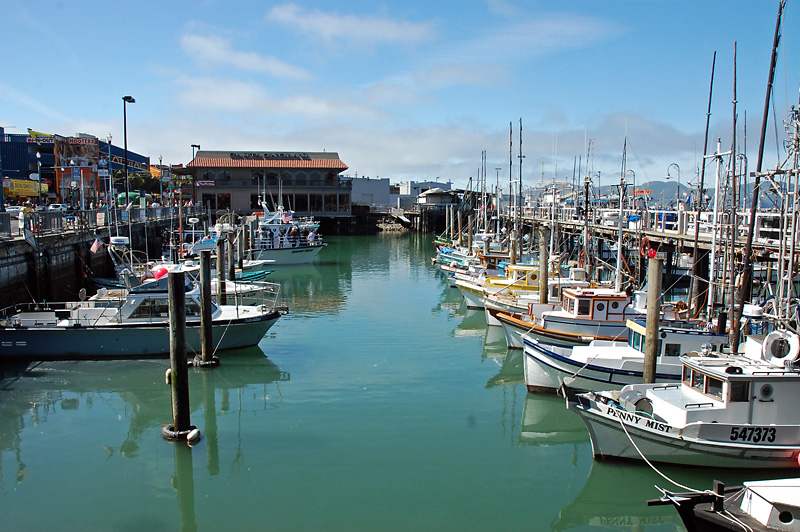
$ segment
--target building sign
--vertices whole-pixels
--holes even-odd
[[[47,184],[27,180],[13,179],[3,179],[3,189],[4,195],[11,197],[34,197],[38,196],[40,189],[42,194],[49,193],[49,188]]]
[[[215,186],[215,181],[211,180],[200,180],[196,182],[197,187],[198,186],[205,187],[211,187]]]
[[[265,152],[230,152],[230,159],[268,160],[312,160],[308,153],[287,153]]]
[[[643,190],[645,189],[636,189],[638,190],[634,190],[633,193],[635,195],[649,195],[651,194],[651,190],[649,189]]]

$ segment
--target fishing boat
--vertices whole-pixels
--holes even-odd
[[[792,331],[779,329],[765,335],[747,337],[742,354],[728,354],[707,350],[681,356],[682,380],[680,384],[632,384],[618,390],[578,393],[564,386],[568,409],[579,414],[588,428],[595,459],[613,458],[709,467],[754,468],[797,468],[800,451],[800,410],[796,407],[800,393],[800,337]]]
[[[675,493],[661,489],[662,495],[659,499],[647,501],[648,506],[674,505],[688,532],[709,531],[741,531],[762,532],[771,531],[800,532],[800,478],[786,478],[743,482],[743,486],[727,488],[720,482],[714,482],[714,490]]]
[[[167,355],[170,348],[169,307],[167,275],[125,290],[111,291],[102,289],[93,298],[55,304],[50,302],[17,304],[0,311],[0,360],[31,359],[41,360],[46,359],[111,358]],[[212,302],[212,345],[218,350],[255,346],[285,311],[274,304],[268,305],[218,305]],[[186,352],[197,352],[201,349],[200,289],[196,283],[187,282],[185,286],[186,308]]]
[[[312,232],[305,236],[288,233],[275,233],[269,230],[259,231],[254,232],[253,244],[250,252],[253,260],[267,260],[277,265],[307,264],[314,261],[319,253],[327,245]]]
[[[549,303],[529,304],[527,313],[508,313],[498,310],[490,311],[491,315],[500,322],[506,336],[508,347],[522,349],[522,335],[526,334],[546,343],[563,346],[587,345],[594,340],[617,340],[627,335],[626,320],[646,317],[646,293],[639,291],[634,297],[624,292],[609,288],[563,288],[561,304]]]
[[[486,294],[483,302],[488,326],[501,327],[501,322],[493,315],[498,311],[513,314],[524,314],[528,309],[530,304],[540,303],[541,297],[537,289],[517,290],[515,286],[511,286],[507,289],[494,291]],[[548,277],[547,301],[550,305],[559,303],[562,299],[562,292],[564,288],[589,287],[591,283],[587,280],[587,273],[584,268],[574,267],[569,269],[569,273],[566,277],[562,276],[552,276]]]
[[[616,341],[594,340],[587,346],[563,347],[544,343],[532,336],[523,335],[524,370],[527,389],[531,392],[556,393],[562,382],[568,381],[570,388],[584,391],[617,388],[642,381],[643,377],[646,326],[641,322],[628,320],[626,324],[628,331],[627,341]],[[659,324],[656,363],[656,381],[661,382],[680,382],[682,374],[682,367],[679,356],[684,353],[701,350],[707,343],[715,352],[728,342],[727,335],[698,327],[696,323],[684,321],[671,321]]]

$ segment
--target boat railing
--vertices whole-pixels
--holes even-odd
[[[316,235],[312,240],[308,236],[300,235],[295,236],[284,234],[276,234],[268,232],[266,233],[258,233],[252,244],[254,250],[286,249],[290,248],[319,246],[323,245],[322,238]]]

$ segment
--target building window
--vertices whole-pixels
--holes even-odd
[[[222,170],[218,172],[218,179],[223,180],[230,180],[231,178],[231,172],[227,170]]]
[[[301,171],[296,174],[295,173],[294,184],[297,186],[306,186],[307,180],[307,175],[306,173]]]
[[[295,207],[298,212],[308,212],[309,208],[308,195],[304,193],[295,195]]]
[[[250,197],[250,207],[251,209],[256,211],[260,211],[262,208],[259,202],[260,198],[261,197],[257,194],[251,194]]]
[[[201,179],[204,180],[215,180],[216,178],[216,173],[212,170],[203,170],[200,174]]]
[[[350,206],[350,194],[339,194],[339,212],[343,212],[345,213],[349,212]]]
[[[325,194],[324,199],[324,212],[336,212],[338,208],[337,198],[337,194]]]
[[[263,170],[251,170],[251,180],[257,184],[259,184],[264,178],[264,174]]]
[[[321,212],[323,209],[322,194],[310,194],[309,197],[310,203],[310,207],[309,212]]]

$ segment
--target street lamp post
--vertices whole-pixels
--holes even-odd
[[[37,203],[41,203],[41,154],[37,150],[36,154],[37,162],[37,172],[38,190],[38,194]]]
[[[670,179],[672,177],[669,172],[671,167],[675,167],[677,170],[677,178],[676,201],[676,210],[680,209],[679,208],[680,202],[680,166],[676,163],[671,163],[668,167],[666,179]]]
[[[194,174],[194,170],[193,168],[192,177],[192,198],[193,204],[195,201],[195,195],[196,177]],[[192,160],[193,161],[195,157],[195,149],[199,151],[201,147],[199,144],[192,144],[191,146],[193,151]]]
[[[127,122],[126,107],[127,103],[135,103],[135,99],[131,96],[122,96],[123,104],[124,138],[124,158],[126,190],[126,211],[130,201],[129,171],[128,166],[127,130]],[[129,209],[127,218],[128,224],[128,234],[130,249],[130,268],[133,272],[133,245],[132,234],[131,213]]]

